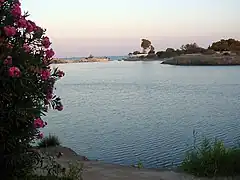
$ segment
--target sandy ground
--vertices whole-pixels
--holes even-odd
[[[76,160],[84,163],[84,167],[83,178],[85,180],[208,180],[208,178],[202,178],[194,177],[190,175],[167,170],[165,171],[162,170],[140,169],[132,167],[123,166],[103,163],[104,162],[94,161],[89,161],[85,158],[87,157],[81,156],[79,155],[69,148],[61,147],[57,147],[53,148],[41,149],[41,151],[46,151],[51,154],[55,155],[60,152],[63,153],[63,156],[57,160],[61,165],[67,168],[69,162],[76,162]],[[233,178],[217,178],[220,180],[231,179]],[[235,178],[234,180],[240,179],[240,176],[239,178]]]

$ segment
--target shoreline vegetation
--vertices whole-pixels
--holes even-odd
[[[207,65],[205,66],[214,65],[214,66],[221,65],[240,65],[240,41],[233,39],[221,39],[220,41],[214,42],[206,49],[197,45],[196,43],[192,43],[183,45],[178,49],[171,48],[167,48],[165,51],[161,51],[155,52],[155,48],[153,47],[152,42],[146,39],[142,39],[141,47],[143,52],[137,51],[128,54],[128,58],[125,58],[124,61],[161,61],[161,64],[178,65]]]

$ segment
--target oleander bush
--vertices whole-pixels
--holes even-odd
[[[60,98],[54,94],[54,83],[63,76],[65,73],[57,69],[51,69],[50,66],[54,51],[50,48],[51,44],[50,40],[45,34],[45,30],[38,26],[29,19],[29,13],[21,13],[21,3],[17,0],[0,0],[0,155],[0,159],[1,179],[8,179],[11,177],[22,177],[29,173],[35,161],[33,158],[29,158],[29,153],[30,143],[44,136],[39,130],[48,124],[41,119],[47,112],[49,108],[52,108],[61,111],[63,108]]]

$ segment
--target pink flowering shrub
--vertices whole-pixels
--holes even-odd
[[[24,158],[28,151],[30,142],[36,139],[44,137],[40,130],[48,124],[42,118],[47,112],[50,107],[60,111],[64,108],[61,103],[61,99],[54,94],[54,85],[57,80],[64,76],[64,72],[57,69],[50,69],[51,60],[55,53],[51,47],[51,41],[45,34],[45,30],[38,26],[32,21],[28,19],[28,14],[23,14],[21,8],[21,3],[17,0],[0,0],[0,160],[1,178],[6,179],[11,175],[20,175],[25,167],[30,165],[25,163],[26,158]]]

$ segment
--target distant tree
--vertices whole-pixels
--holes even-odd
[[[175,51],[177,55],[180,55],[184,53],[179,49],[178,49]]]
[[[141,46],[142,50],[143,48],[143,53],[146,53],[146,50],[150,48],[151,46],[151,41],[150,41],[146,39],[142,39]]]
[[[226,40],[222,39],[219,41],[211,43],[213,44],[207,49],[211,49],[215,51],[220,51],[220,52],[224,51],[228,51],[239,52],[240,50],[240,41],[239,41],[231,38]]]
[[[167,47],[166,52],[174,52],[176,51],[172,48],[168,48]]]
[[[159,51],[155,54],[160,58],[167,58],[174,57],[178,55],[176,52],[177,51],[171,51],[167,50],[169,51]]]
[[[133,54],[133,53],[129,53],[128,56],[134,55]]]
[[[163,56],[162,55],[164,54],[164,51],[158,51],[156,54],[159,58]]]
[[[200,47],[195,43],[191,43],[189,44],[183,45],[179,48],[181,49],[183,53],[188,54],[200,53],[204,52],[205,49],[201,47]]]

